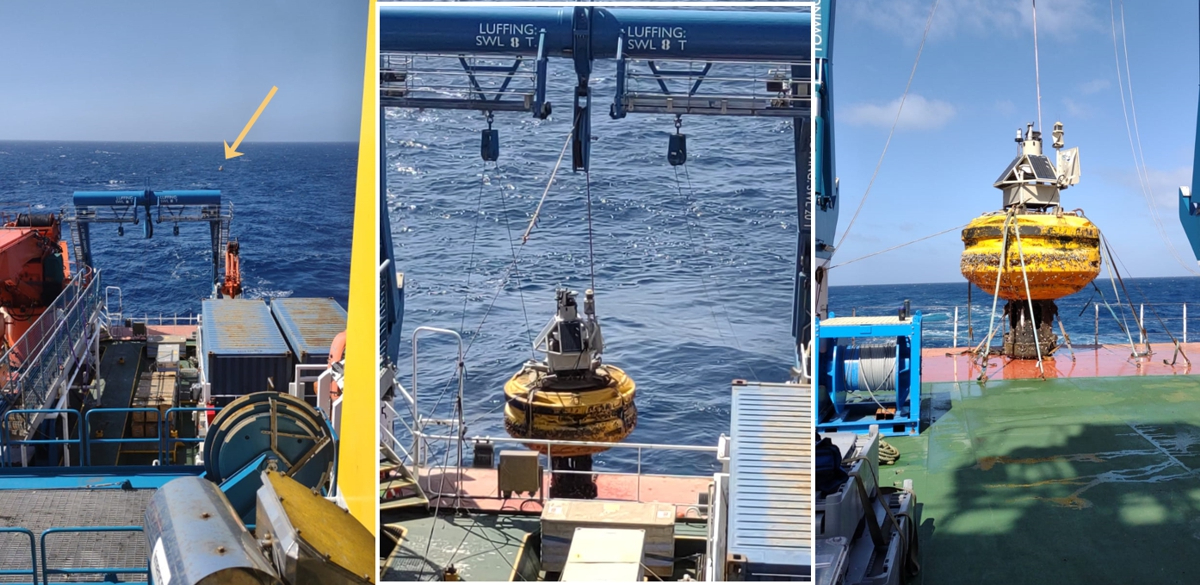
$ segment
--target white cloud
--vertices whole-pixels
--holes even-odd
[[[951,38],[960,33],[968,34],[995,33],[1024,36],[1032,34],[1032,10],[1029,2],[1009,0],[940,0],[930,31],[930,38]],[[848,6],[851,17],[868,23],[880,29],[914,41],[919,41],[934,0],[855,0],[842,6]],[[1108,4],[1093,0],[1044,0],[1038,4],[1038,36],[1073,38],[1079,31],[1093,29],[1098,30],[1108,22]]]
[[[904,103],[897,126],[898,129],[933,130],[943,127],[956,115],[957,111],[953,104],[939,100],[930,100],[918,94],[909,94]],[[864,126],[875,126],[889,129],[896,120],[896,113],[900,106],[900,97],[885,104],[875,104],[863,103],[850,105],[844,109],[846,119],[850,124]]]
[[[993,107],[1002,115],[1010,116],[1016,113],[1017,110],[1014,102],[1008,99],[1004,99],[1000,100],[997,100]]]
[[[1090,118],[1094,110],[1094,108],[1086,104],[1080,103],[1071,98],[1063,98],[1062,102],[1066,109],[1067,114],[1072,118],[1083,119]]]
[[[1176,210],[1178,206],[1178,192],[1180,186],[1190,186],[1192,177],[1192,169],[1189,165],[1170,169],[1162,169],[1151,167],[1146,167],[1147,185],[1152,200],[1158,208],[1170,211]],[[1115,175],[1115,180],[1129,191],[1128,195],[1143,203],[1145,195],[1137,174],[1134,169],[1130,168]],[[1132,158],[1128,166],[1132,167]],[[1173,214],[1168,218],[1174,218]]]
[[[1100,92],[1111,87],[1111,81],[1106,78],[1099,78],[1085,83],[1080,86],[1080,89],[1083,93],[1088,95]]]

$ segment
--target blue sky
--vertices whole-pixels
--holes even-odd
[[[189,2],[137,1],[103,2],[63,0],[51,2],[0,2],[0,140],[223,141],[232,143],[273,85],[280,89],[245,141],[357,141],[359,129],[367,11],[366,0],[213,1]]]
[[[1028,0],[941,0],[895,136],[862,213],[833,259],[833,265],[955,226],[1001,206],[1000,192],[992,183],[1016,153],[1015,129],[1037,119],[1032,28]],[[1043,123],[1048,138],[1054,121],[1064,122],[1066,147],[1079,147],[1083,180],[1063,193],[1064,208],[1081,208],[1101,228],[1132,277],[1192,275],[1171,253],[1154,222],[1138,181],[1121,105],[1108,0],[1042,0],[1037,3]],[[863,195],[881,151],[913,63],[932,0],[844,0],[838,3],[833,50],[837,165],[842,199],[839,238]],[[1138,123],[1152,197],[1167,237],[1188,267],[1197,267],[1177,218],[1177,188],[1190,183],[1196,123],[1198,74],[1198,9],[1195,1],[1126,2],[1125,24]],[[961,281],[958,258],[962,247],[957,231],[831,271],[832,285]],[[1120,49],[1120,3],[1116,1],[1118,44]]]

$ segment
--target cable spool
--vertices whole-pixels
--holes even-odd
[[[847,391],[862,391],[875,392],[896,390],[896,367],[898,356],[898,348],[896,342],[884,342],[882,343],[865,344],[845,348],[845,359],[843,367]]]

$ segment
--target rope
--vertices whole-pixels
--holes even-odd
[[[880,465],[892,465],[896,463],[900,457],[900,451],[892,445],[881,439],[878,445],[878,457]]]
[[[1030,325],[1033,331],[1035,346],[1038,362],[1038,368],[1042,378],[1045,379],[1041,350],[1031,293],[1029,287],[1026,265],[1021,244],[1019,232],[1019,220],[1014,230],[1015,237],[1021,264],[1022,275],[1024,282],[1024,286],[1030,312]]]
[[[1010,209],[1005,220],[1002,231],[1002,243],[995,287],[993,297],[993,301],[989,323],[988,335],[983,339],[975,351],[980,360],[980,380],[986,379],[987,357],[990,350],[990,345],[995,333],[995,317],[1001,278],[1005,265],[1008,237],[1008,228],[1016,209]]]
[[[834,248],[835,252],[846,239],[855,221],[861,212],[879,172],[897,126],[918,65],[935,12],[940,0],[934,0],[933,4],[928,17],[912,69],[901,98],[897,112],[883,149],[867,187],[859,204]]]
[[[522,311],[526,327],[527,338],[532,359],[536,359],[536,355],[534,351],[533,344],[532,332],[523,292],[523,288],[517,267],[517,253],[507,209],[506,196],[502,185],[497,185],[500,196],[503,216],[510,246],[510,250],[513,260],[513,272],[521,304]]]
[[[531,233],[535,226],[540,214],[541,210],[554,181],[556,175],[561,165],[574,133],[575,124],[573,124],[572,129],[568,134],[556,163],[549,178],[548,182],[531,218],[529,225],[522,237],[522,245],[528,240]]]
[[[872,257],[879,255],[926,240],[955,231],[960,231],[970,224],[965,224],[960,226],[955,227],[932,234],[879,251],[855,258],[829,267],[827,271]]]
[[[728,307],[724,300],[722,293],[721,287],[716,287],[716,294],[718,302],[721,306],[726,322],[730,329],[731,336],[735,345],[739,352],[743,351],[733,323],[729,315]],[[695,192],[690,177],[690,172],[686,163],[683,166],[684,170],[684,174],[688,187],[688,195],[686,202],[690,205],[694,197]],[[746,365],[755,380],[760,380],[752,365],[747,361]],[[706,257],[709,252],[707,246],[701,245]],[[689,237],[691,237],[690,224],[686,224],[689,231]]]
[[[705,272],[698,272],[699,281],[715,327],[722,342],[725,343],[725,338],[713,306],[714,304],[710,296],[705,277],[709,268],[706,263],[704,267]],[[678,195],[685,201],[685,214],[687,216],[691,208],[691,198],[684,194],[679,176],[678,166],[673,166]],[[693,249],[697,247],[697,243],[692,230],[690,219],[685,217],[685,227],[688,235],[689,241]],[[707,250],[705,247],[706,256],[707,258]]]
[[[477,202],[474,225],[468,264],[467,277],[464,294],[463,305],[460,321],[459,331],[465,329],[465,322],[467,305],[470,297],[470,289],[471,277],[474,270],[474,262],[479,223],[479,218],[482,211],[482,204],[484,187],[487,182],[486,167],[485,170],[481,175],[480,186],[477,198]]]
[[[593,220],[592,207],[592,198],[590,190],[590,170],[585,168],[585,176],[587,204],[588,237],[589,271],[591,290],[594,292],[596,288],[595,283],[594,250]]]
[[[1032,0],[1032,6],[1033,34],[1035,59],[1035,83],[1037,95],[1038,129],[1039,133],[1042,129],[1041,97],[1040,88],[1040,74],[1038,50],[1036,9],[1036,0]]]

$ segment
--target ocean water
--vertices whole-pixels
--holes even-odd
[[[784,381],[794,360],[791,321],[794,257],[798,232],[796,180],[790,120],[686,117],[681,130],[688,135],[689,161],[677,171],[667,163],[668,135],[674,132],[673,117],[636,115],[618,121],[607,117],[614,63],[598,63],[593,85],[593,135],[590,181],[594,260],[589,255],[586,174],[572,172],[568,151],[527,243],[520,244],[571,128],[571,67],[551,67],[550,97],[557,112],[544,122],[525,114],[496,114],[501,146],[499,162],[485,164],[479,154],[483,116],[475,112],[393,109],[386,111],[388,202],[398,264],[406,279],[405,337],[421,324],[459,330],[468,346],[464,399],[469,435],[503,436],[502,387],[531,355],[531,341],[554,313],[556,286],[585,291],[594,265],[597,309],[606,342],[605,361],[624,368],[638,384],[639,423],[627,441],[715,446],[719,435],[729,432],[731,379]],[[421,411],[452,415],[454,348],[446,338],[430,337],[420,343],[418,393]],[[711,471],[712,457],[675,453],[646,453],[645,469]],[[631,451],[613,451],[596,457],[597,468],[629,469],[637,463]],[[406,358],[401,365],[406,387],[411,370]],[[520,258],[512,271],[514,248]]]
[[[1139,341],[1138,319],[1142,317],[1148,339],[1153,343],[1169,343],[1173,337],[1182,341],[1184,329],[1184,304],[1191,303],[1187,308],[1188,341],[1200,340],[1200,279],[1192,277],[1152,278],[1124,278],[1124,283],[1111,281],[1106,274],[1086,289],[1057,301],[1060,320],[1074,345],[1126,344]],[[912,309],[923,311],[923,344],[927,347],[954,347],[954,314],[958,311],[958,347],[979,343],[987,333],[992,313],[992,295],[977,288],[970,293],[972,331],[968,329],[968,286],[965,280],[957,283],[912,284],[830,287],[829,309],[838,316],[895,314],[906,299],[910,300]],[[1000,300],[996,308],[995,327],[1002,327],[1004,301]],[[999,345],[999,332],[993,345]]]
[[[244,289],[246,298],[297,296],[332,297],[344,306],[347,302],[358,145],[351,143],[284,144],[278,143],[244,144],[242,157],[225,161],[220,143],[0,142],[0,209],[56,213],[69,204],[75,190],[219,189],[235,209],[230,234],[239,240]],[[173,236],[169,221],[156,225],[152,239],[145,239],[142,226],[125,225],[125,235],[118,238],[116,226],[92,227],[93,260],[102,271],[103,285],[121,287],[125,314],[195,314],[211,291],[210,237],[207,223],[180,224],[180,236]]]

